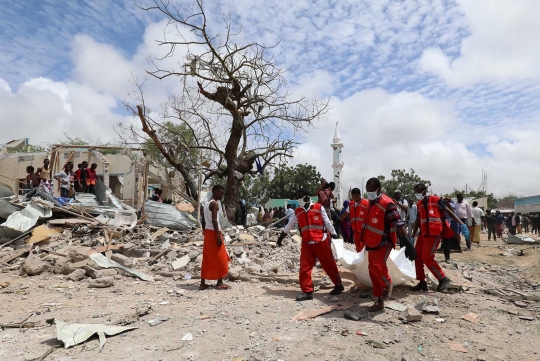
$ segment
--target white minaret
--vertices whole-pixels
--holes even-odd
[[[333,142],[331,146],[333,150],[333,162],[332,167],[334,171],[334,180],[336,187],[334,192],[337,202],[337,207],[341,208],[343,203],[342,190],[342,184],[341,179],[342,169],[344,164],[341,157],[342,149],[344,146],[341,140],[341,137],[338,128],[338,122],[336,122],[336,126],[334,135]]]

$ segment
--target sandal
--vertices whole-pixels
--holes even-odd
[[[381,301],[377,301],[369,308],[369,312],[374,312],[385,309],[384,308],[384,303],[381,299]]]
[[[393,287],[392,283],[390,286],[384,289],[382,297],[384,298],[382,299],[387,299],[391,298],[392,294]]]

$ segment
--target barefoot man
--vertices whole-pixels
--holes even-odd
[[[202,225],[204,232],[204,236],[203,257],[201,269],[201,281],[199,290],[204,290],[209,287],[204,280],[217,280],[216,288],[219,290],[229,289],[230,287],[223,283],[223,279],[228,273],[228,267],[229,257],[225,248],[223,236],[221,230],[221,226],[219,222],[219,202],[222,198],[224,193],[224,187],[220,185],[215,185],[212,189],[212,198],[205,205],[203,210]]]

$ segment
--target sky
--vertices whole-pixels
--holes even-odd
[[[288,70],[286,76],[294,95],[330,100],[331,110],[301,137],[292,162],[314,164],[327,179],[332,177],[332,138],[337,121],[343,143],[343,187],[361,186],[361,180],[380,175],[389,177],[392,169],[414,169],[422,178],[431,180],[434,193],[446,193],[456,189],[479,189],[483,170],[488,174],[487,190],[498,196],[513,194],[524,196],[540,194],[540,42],[539,1],[461,0],[275,0],[205,1],[212,31],[220,32],[223,13],[230,13],[234,27],[242,30],[236,40],[240,43],[280,44],[273,50],[277,65]],[[134,79],[145,82],[149,105],[156,109],[182,87],[176,79],[159,80],[149,77],[144,71],[151,68],[150,59],[164,55],[165,50],[155,42],[164,38],[165,19],[158,14],[139,10],[132,1],[82,0],[75,1],[32,0],[4,3],[0,20],[0,143],[28,137],[31,144],[45,145],[65,138],[64,134],[106,142],[118,139],[113,127],[119,123],[129,125],[134,121],[123,106],[124,102],[133,103]],[[186,49],[179,49],[165,65],[174,68],[185,61]],[[172,4],[178,8],[194,3],[186,0],[173,0]]]

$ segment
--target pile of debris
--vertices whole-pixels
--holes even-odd
[[[108,287],[114,285],[114,278],[129,276],[149,280],[153,279],[149,272],[163,277],[194,278],[199,277],[202,258],[203,240],[202,230],[190,212],[183,212],[171,205],[147,201],[143,217],[138,218],[135,211],[115,198],[111,192],[106,192],[108,201],[98,201],[94,195],[79,194],[76,201],[60,205],[57,200],[39,189],[31,195],[21,196],[3,193],[4,197],[0,199],[0,217],[7,220],[0,225],[0,268],[3,272],[19,270],[21,275],[34,276],[45,272],[66,275],[69,280],[78,281],[89,278],[89,287]],[[230,278],[237,279],[242,276],[279,274],[289,275],[298,271],[301,238],[295,229],[283,240],[283,247],[275,247],[280,230],[256,225],[247,229],[231,225],[223,218],[225,242],[231,258]]]

